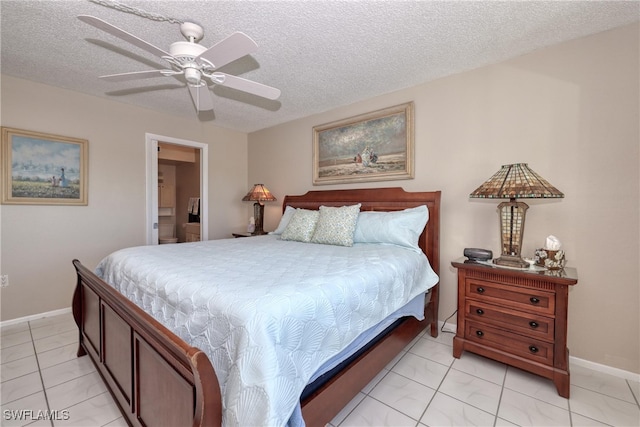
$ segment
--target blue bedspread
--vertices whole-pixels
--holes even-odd
[[[423,254],[392,245],[360,244],[348,247],[281,241],[275,236],[262,236],[243,239],[229,239],[183,244],[138,247],[120,250],[105,258],[97,267],[97,274],[186,342],[204,351],[212,362],[220,383],[223,400],[223,426],[281,426],[303,423],[297,409],[302,390],[321,365],[346,347],[362,333],[437,283],[438,279]]]

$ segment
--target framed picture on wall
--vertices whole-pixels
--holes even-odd
[[[87,140],[10,128],[2,126],[2,204],[79,205],[88,205],[88,198],[87,176],[88,144]]]
[[[412,179],[414,175],[413,167],[414,143],[413,102],[412,102],[318,126],[313,128],[313,185],[355,182]]]

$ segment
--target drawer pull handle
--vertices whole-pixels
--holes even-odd
[[[532,345],[530,347],[529,345],[529,349],[532,353],[536,353],[540,350],[538,348]]]
[[[534,304],[538,304],[540,301],[541,300],[535,297],[531,297],[530,300],[531,303]]]
[[[481,309],[476,309],[476,313],[479,315],[483,315],[484,313],[485,312]]]
[[[477,290],[477,292],[481,294],[485,292],[485,289],[482,287],[478,287]]]
[[[484,336],[484,335],[483,331],[479,330],[477,330],[476,333],[477,336],[480,337]]]
[[[530,327],[532,328],[536,328],[540,325],[536,322],[534,321],[530,321],[532,322],[529,322]]]

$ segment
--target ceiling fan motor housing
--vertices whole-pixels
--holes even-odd
[[[172,56],[182,61],[194,61],[194,59],[207,49],[203,46],[198,44],[184,41],[179,41],[171,44],[169,51]]]

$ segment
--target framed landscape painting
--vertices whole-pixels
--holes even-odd
[[[84,205],[88,205],[87,176],[88,141],[86,140],[2,127],[2,204],[9,204]]]
[[[413,164],[414,141],[413,120],[413,102],[314,127],[313,131],[313,185],[344,183],[353,182],[410,179],[414,177]]]

